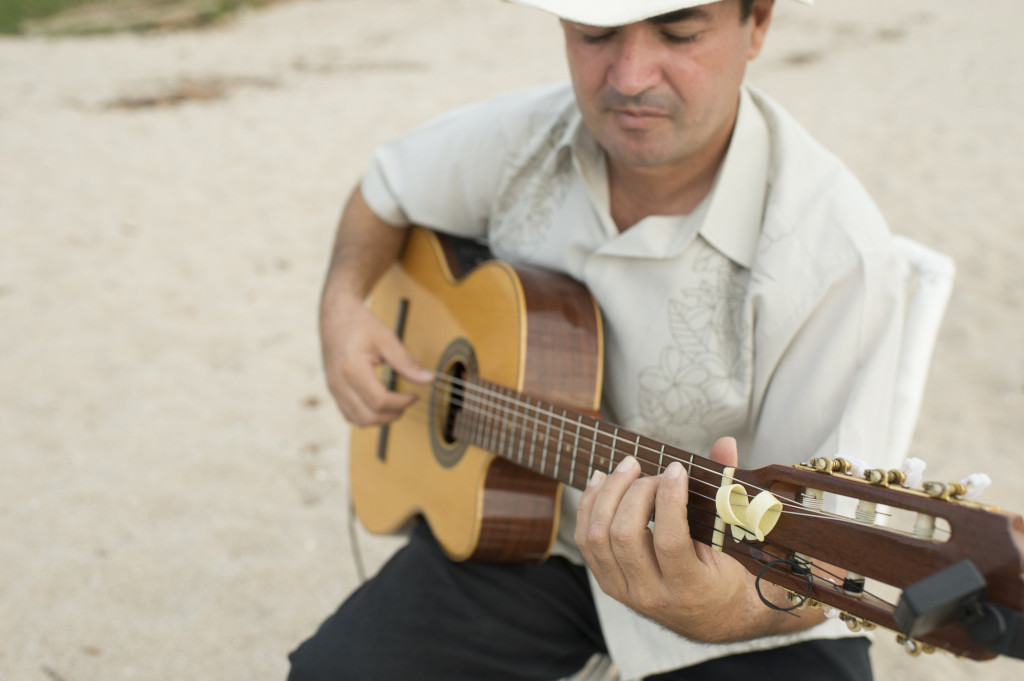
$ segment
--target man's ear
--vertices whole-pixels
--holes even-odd
[[[763,46],[770,23],[775,0],[755,0],[750,16],[747,20],[751,23],[750,32],[750,42],[748,52],[748,61],[756,58],[759,54]]]

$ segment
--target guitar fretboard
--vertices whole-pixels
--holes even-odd
[[[458,402],[453,431],[458,440],[474,445],[539,474],[582,490],[595,470],[610,474],[625,457],[633,456],[640,462],[643,475],[657,475],[674,460],[682,462],[689,475],[693,475],[695,460],[700,470],[714,469],[719,473],[722,467],[712,461],[621,428],[574,410],[564,408],[475,377],[469,377],[452,398]]]

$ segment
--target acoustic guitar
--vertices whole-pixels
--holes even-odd
[[[1024,522],[1021,517],[965,499],[963,483],[929,483],[910,489],[903,471],[853,469],[850,461],[822,458],[797,466],[774,465],[754,470],[734,469],[603,421],[598,412],[602,383],[603,336],[599,308],[582,285],[562,275],[494,260],[480,244],[412,228],[403,255],[375,287],[369,304],[376,315],[394,328],[415,358],[437,374],[427,389],[386,375],[391,389],[420,392],[420,399],[395,422],[381,427],[353,428],[350,457],[353,504],[367,530],[377,533],[396,533],[419,515],[426,519],[443,549],[453,560],[516,561],[544,560],[555,539],[562,484],[582,489],[594,471],[610,472],[624,457],[636,456],[645,475],[657,475],[672,461],[682,461],[690,478],[688,514],[693,538],[731,555],[754,574],[789,591],[793,608],[822,607],[844,619],[851,629],[885,627],[900,632],[899,641],[913,653],[939,648],[980,661],[1002,654],[1024,659]],[[823,502],[831,496],[857,506],[853,514],[832,513]],[[843,566],[843,574],[830,574],[821,564]],[[906,526],[878,519],[903,516]]]

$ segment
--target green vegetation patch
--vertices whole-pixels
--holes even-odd
[[[82,35],[123,31],[147,31],[176,29],[200,26],[211,23],[243,6],[262,6],[268,0],[0,0],[0,34]]]

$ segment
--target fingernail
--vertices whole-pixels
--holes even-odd
[[[663,477],[667,479],[672,479],[679,478],[683,471],[683,467],[681,463],[677,462],[672,462],[665,470],[663,473]]]
[[[616,472],[632,473],[639,468],[639,463],[634,457],[630,456],[622,460],[616,467]]]
[[[600,471],[594,471],[590,478],[588,482],[588,487],[595,487],[602,483],[606,477],[606,475]]]

